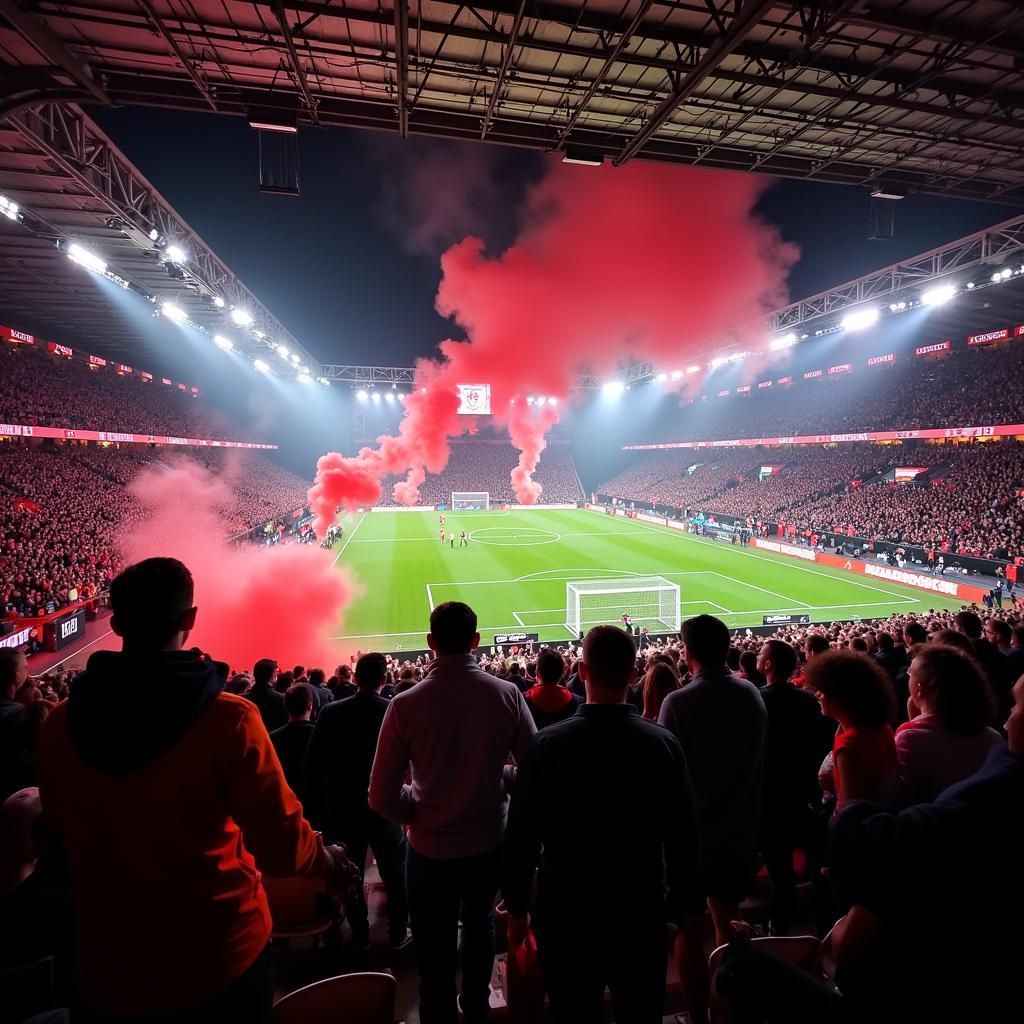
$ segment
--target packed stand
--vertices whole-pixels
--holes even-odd
[[[118,376],[109,362],[105,367],[91,368],[84,363],[43,352],[28,346],[0,344],[0,422],[17,424],[217,439],[260,440],[249,431],[244,435],[207,407],[203,399],[162,384],[158,379],[147,383],[133,375]]]
[[[225,511],[230,532],[244,531],[305,506],[308,483],[256,454],[225,451],[158,452],[130,447],[106,448],[76,444],[31,446],[3,441],[0,452],[0,615],[35,616],[51,613],[77,600],[105,591],[119,566],[116,539],[140,520],[142,512],[128,485],[145,468],[158,469],[185,457],[199,462],[227,482],[233,505]]]
[[[488,492],[491,506],[502,503],[519,503],[510,481],[512,471],[518,463],[519,451],[505,440],[456,440],[452,442],[450,458],[446,467],[440,474],[428,474],[420,489],[420,504],[437,506],[450,503],[452,492]],[[533,478],[543,489],[538,501],[544,504],[575,504],[584,498],[568,445],[562,442],[550,442],[543,452]],[[384,480],[382,504],[397,504],[392,497],[392,488],[398,478],[391,477]]]
[[[667,962],[673,956],[690,1020],[806,1020],[850,1023],[1016,1019],[1021,899],[1016,879],[1024,787],[1024,611],[942,613],[781,631],[770,639],[743,634],[706,615],[684,621],[680,637],[661,642],[602,625],[577,642],[480,653],[475,613],[457,601],[430,613],[428,658],[400,662],[379,653],[360,654],[327,673],[262,657],[242,674],[186,646],[202,604],[182,563],[152,558],[120,574],[111,588],[125,651],[93,654],[83,674],[31,680],[23,656],[0,650],[0,782],[4,816],[0,929],[4,967],[49,953],[58,957],[59,998],[73,1005],[72,1022],[161,1016],[162,1021],[269,1020],[274,986],[271,923],[281,879],[305,880],[326,897],[320,909],[338,929],[343,909],[355,957],[374,946],[362,893],[371,851],[383,882],[389,965],[414,952],[422,1024],[486,1020],[493,966],[496,904],[501,900],[515,1013],[534,1005],[541,985],[556,1023],[595,1024],[603,1018],[607,985],[617,1021],[660,1022],[665,1011]],[[809,931],[806,973],[756,941],[759,919],[777,936]],[[750,900],[765,885],[767,904]]]

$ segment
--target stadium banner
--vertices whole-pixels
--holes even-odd
[[[853,363],[843,363],[845,364],[840,364],[830,367],[828,371],[829,375],[836,375],[851,372],[853,371]]]
[[[912,481],[920,474],[925,472],[928,467],[896,467],[894,471],[894,481],[899,482]]]
[[[539,633],[533,632],[516,632],[512,633],[494,633],[493,646],[501,646],[533,642],[539,642]]]
[[[769,626],[794,625],[808,625],[811,621],[810,615],[806,613],[800,614],[768,614],[763,616],[763,626]]]
[[[901,440],[1012,436],[1024,435],[1024,423],[983,426],[972,426],[945,428],[929,428],[889,431],[853,432],[845,433],[747,438],[707,441],[688,441],[652,444],[626,445],[621,449],[626,451],[741,447],[820,444],[862,441],[886,441]]]
[[[61,649],[82,638],[85,632],[86,612],[83,607],[78,607],[68,614],[57,617],[46,623],[43,632],[43,643],[46,650],[53,652]]]
[[[754,546],[760,549],[817,563],[826,566],[941,595],[963,600],[970,603],[980,603],[988,590],[941,577],[936,577],[909,570],[903,570],[886,565],[866,562],[782,543],[755,538]]]
[[[0,648],[16,648],[27,644],[30,638],[32,627],[25,627],[19,631],[0,637]]]
[[[950,350],[952,345],[950,340],[917,347],[914,355],[919,356],[927,355]]]
[[[195,447],[218,447],[269,450],[277,450],[278,445],[250,442],[187,438],[160,435],[48,427],[32,425],[8,424],[0,423],[0,436],[29,437],[107,442],[150,444],[170,444]]]
[[[47,344],[47,348],[50,353],[70,359],[73,358],[73,349],[57,343],[51,342]]]
[[[888,354],[871,357],[867,360],[867,365],[872,366],[882,364],[894,363],[896,358],[895,353],[890,353]]]
[[[989,344],[1008,339],[1010,334],[1009,328],[1003,328],[1003,329],[991,331],[985,333],[969,336],[967,340],[968,346],[975,346]]]
[[[0,337],[14,343],[19,344],[36,345],[36,338],[32,335],[7,326],[0,326]]]

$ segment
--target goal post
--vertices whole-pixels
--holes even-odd
[[[651,633],[679,632],[681,624],[680,586],[660,576],[648,576],[608,579],[593,579],[566,582],[566,612],[565,627],[575,639],[580,632],[601,624],[622,624],[622,614],[628,614],[634,626],[647,627]]]
[[[451,492],[451,511],[464,511],[468,510],[485,511],[489,509],[489,492]]]

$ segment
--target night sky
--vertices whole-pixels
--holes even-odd
[[[453,329],[433,309],[441,250],[467,233],[479,234],[494,253],[514,239],[517,207],[527,186],[541,174],[546,157],[525,151],[361,131],[303,129],[299,136],[301,198],[275,197],[259,194],[257,136],[242,119],[141,109],[91,111],[92,115],[165,197],[303,345],[324,361],[408,366],[415,356],[428,354]],[[765,192],[759,212],[801,248],[802,258],[789,279],[792,298],[805,296],[1012,216],[1016,209],[930,197],[911,197],[898,203],[895,241],[868,241],[868,199],[863,190],[784,180]]]

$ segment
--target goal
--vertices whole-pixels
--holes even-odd
[[[634,626],[646,627],[653,633],[678,632],[681,624],[680,611],[680,587],[659,576],[646,576],[611,579],[595,579],[566,582],[566,612],[565,627],[574,638],[581,632],[600,624],[621,624],[624,612],[629,615]]]
[[[451,492],[451,510],[455,511],[466,510],[489,510],[489,492]]]

